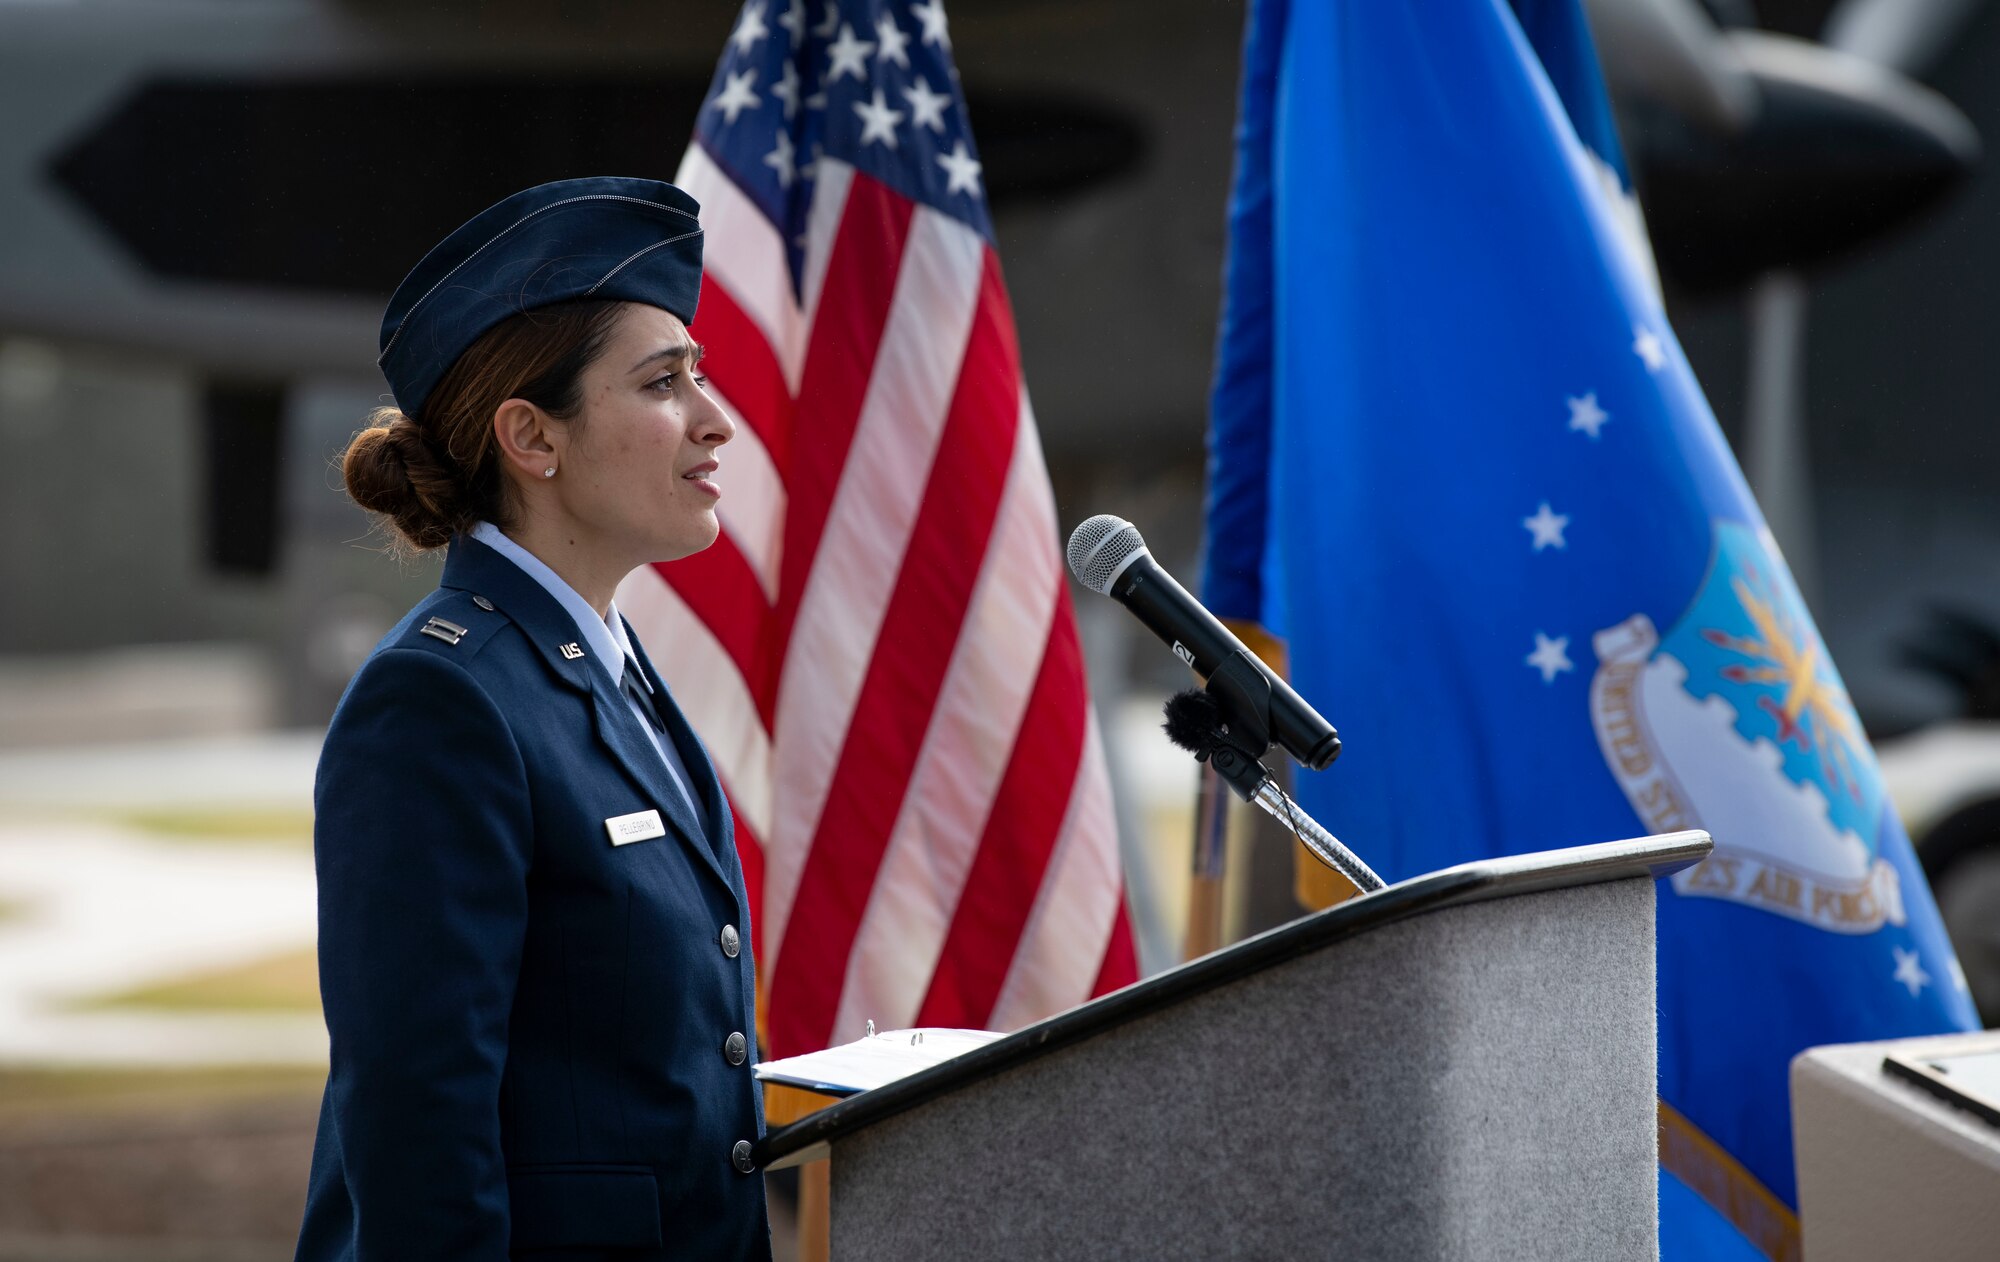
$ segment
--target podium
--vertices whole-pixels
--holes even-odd
[[[1936,1086],[1961,1080],[1984,1101],[1992,1100],[1991,1071],[1981,1081],[1960,1058],[2000,1055],[2000,1031],[1987,1031],[1809,1048],[1793,1059],[1790,1070],[1794,1144],[1804,1255],[1813,1262],[1868,1262],[1885,1257],[1925,1262],[1989,1262],[2000,1249],[2000,1121],[1949,1101],[1950,1093],[1936,1094]],[[1898,1072],[1896,1062],[1906,1066],[1946,1065],[1946,1073]]]
[[[849,1098],[762,1138],[753,1153],[767,1169],[831,1156],[831,1258],[1081,1258],[1634,1259],[1657,1258],[1657,1091],[1653,880],[1700,861],[1713,845],[1705,833],[1685,832],[1458,865],[1352,899],[1067,1011],[935,1067]]]

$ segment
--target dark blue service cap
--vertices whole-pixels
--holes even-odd
[[[490,328],[512,315],[567,299],[598,297],[651,304],[692,323],[700,290],[702,239],[696,200],[672,184],[654,180],[609,176],[571,179],[542,184],[507,197],[458,228],[428,252],[396,289],[384,314],[378,362],[401,410],[413,418],[457,358]]]

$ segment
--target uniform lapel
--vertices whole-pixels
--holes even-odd
[[[535,580],[507,558],[476,539],[461,534],[450,544],[441,585],[486,597],[518,625],[559,681],[590,698],[596,737],[659,810],[663,819],[726,885],[728,880],[701,828],[626,699],[613,682],[606,667],[580,648],[578,628],[568,611]],[[686,726],[670,704],[661,710],[671,733]],[[706,773],[706,763],[689,762],[691,775],[698,764]]]
[[[625,697],[610,681],[606,670],[592,669],[591,674],[597,735],[639,782],[647,786],[663,817],[679,836],[726,884],[727,878],[718,866],[686,799],[674,785],[670,773]]]
[[[733,845],[733,821],[722,791],[720,780],[703,746],[652,663],[628,620],[624,620],[626,633],[642,671],[653,688],[653,700],[691,780],[690,789],[699,799],[703,814],[711,823],[709,842],[719,857],[727,854]]]

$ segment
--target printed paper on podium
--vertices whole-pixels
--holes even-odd
[[[886,1084],[941,1063],[1003,1037],[1000,1032],[939,1028],[923,1028],[876,1032],[856,1041],[815,1052],[759,1063],[754,1070],[759,1080],[793,1086],[826,1095],[849,1096]]]

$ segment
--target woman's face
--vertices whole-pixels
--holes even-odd
[[[715,450],[734,435],[734,424],[703,388],[697,367],[701,351],[679,319],[661,308],[627,303],[603,354],[583,374],[583,412],[573,427],[554,484],[569,518],[595,537],[587,543],[638,564],[681,558],[710,546],[720,532],[716,510],[722,491],[711,478],[719,466]]]

